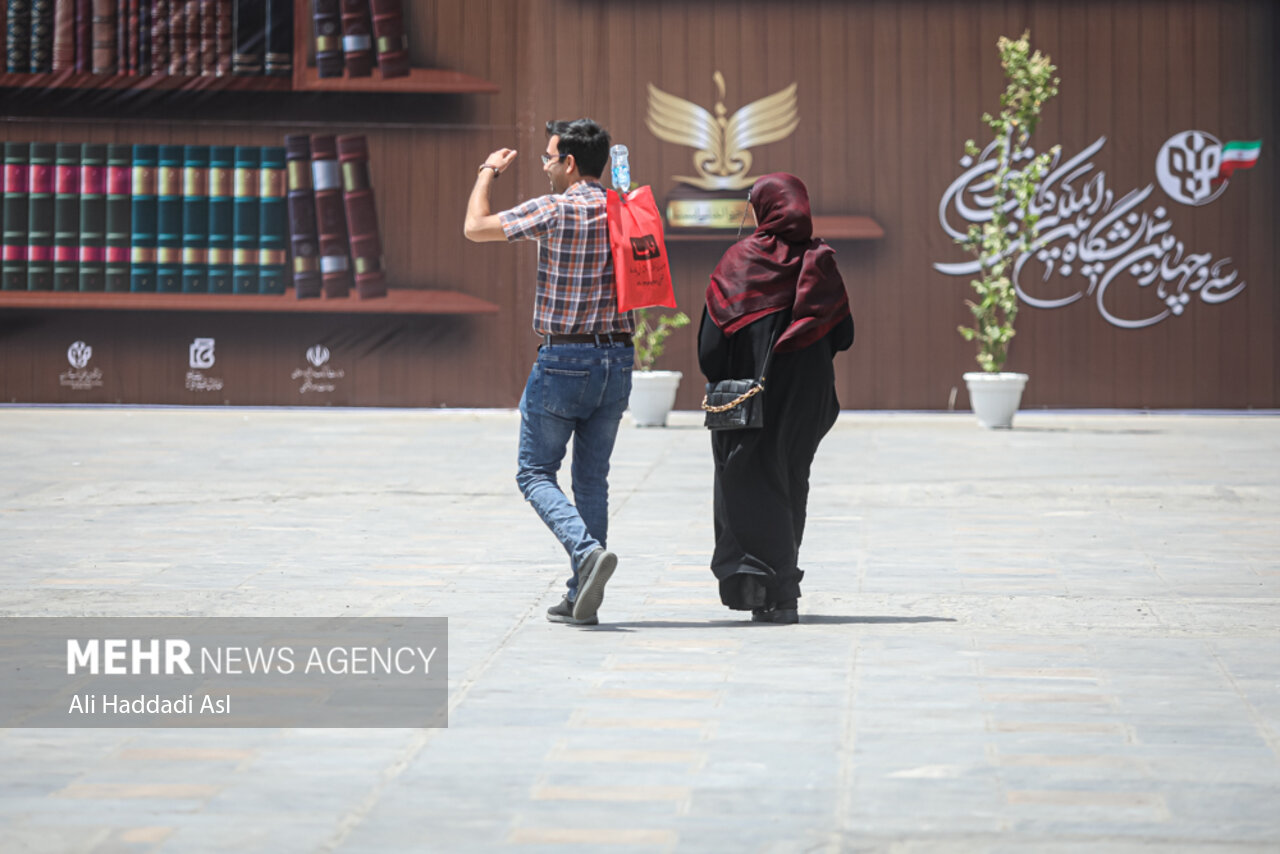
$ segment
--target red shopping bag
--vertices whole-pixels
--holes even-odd
[[[619,313],[635,309],[651,307],[675,308],[676,304],[663,233],[661,216],[649,186],[642,186],[623,197],[613,190],[607,191],[607,215],[609,235],[616,276],[618,309]]]

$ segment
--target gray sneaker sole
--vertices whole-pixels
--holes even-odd
[[[586,620],[595,618],[598,610],[603,601],[605,587],[617,567],[617,555],[606,550],[602,555],[580,580],[578,593],[574,604],[573,615],[576,620]]]
[[[571,617],[547,614],[548,621],[555,623],[570,625],[589,626],[598,625],[598,617],[594,616],[590,618],[581,620]]]

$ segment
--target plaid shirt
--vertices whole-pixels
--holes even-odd
[[[619,314],[616,310],[615,276],[608,235],[605,190],[599,183],[589,180],[572,185],[565,193],[538,197],[498,215],[508,241],[530,239],[538,241],[538,266],[533,321],[533,329],[540,334],[562,334],[632,332],[635,327],[629,313]]]

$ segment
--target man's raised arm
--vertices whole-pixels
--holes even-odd
[[[476,181],[469,199],[464,226],[464,236],[474,242],[488,242],[505,241],[506,237],[501,224],[499,216],[490,213],[490,191],[493,183],[515,158],[517,154],[515,150],[503,148],[490,154],[479,168]]]

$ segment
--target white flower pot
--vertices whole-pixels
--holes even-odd
[[[637,426],[666,426],[667,417],[674,404],[677,391],[683,373],[675,371],[634,371],[629,406],[632,417]]]
[[[1013,417],[1020,405],[1021,396],[1028,379],[1027,374],[1010,372],[989,373],[985,372],[972,372],[963,374],[969,393],[972,409],[981,425],[990,429],[1011,429]]]

